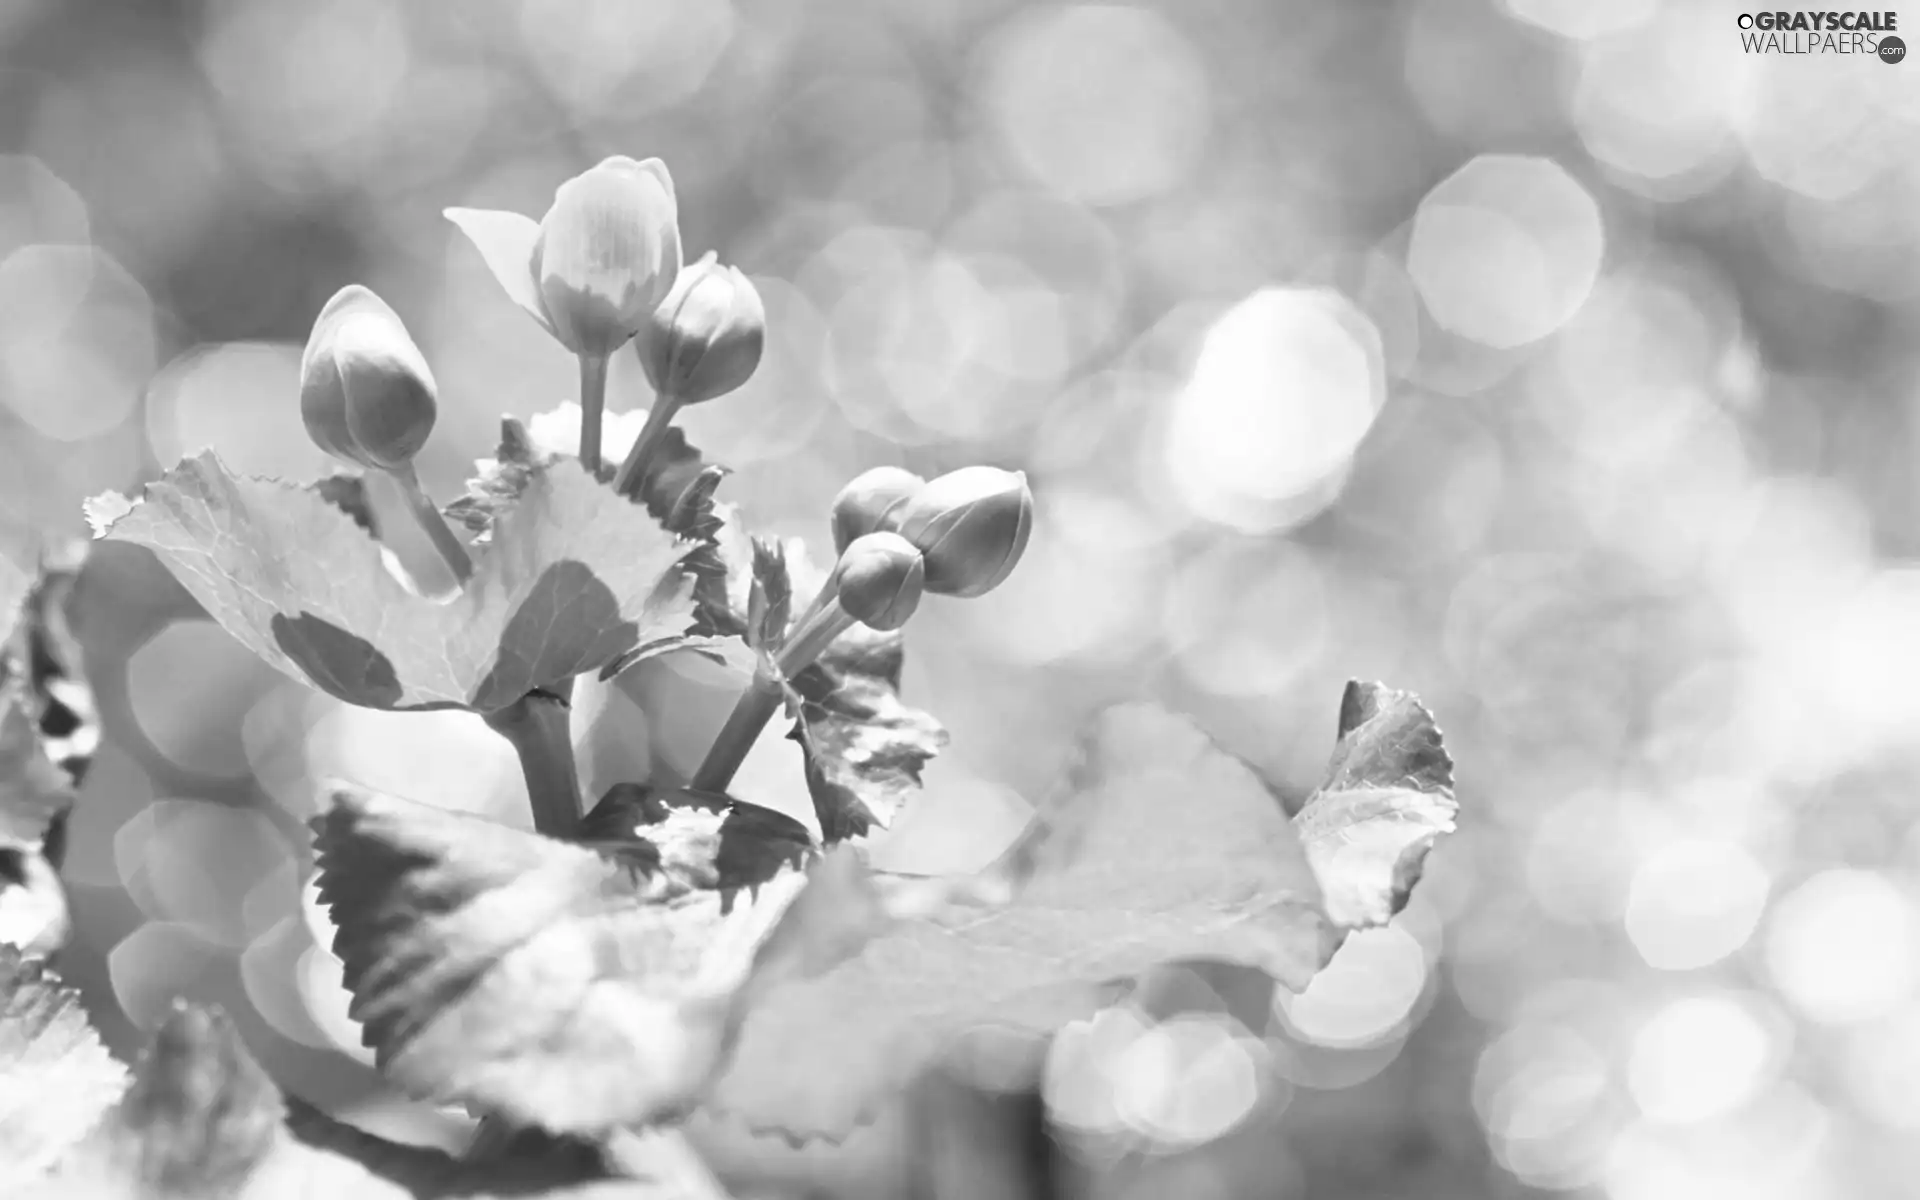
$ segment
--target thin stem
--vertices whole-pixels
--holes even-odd
[[[831,642],[855,622],[833,599],[821,604],[817,600],[813,614],[784,646],[772,667],[758,666],[747,689],[743,692],[689,784],[693,790],[724,793],[767,724],[783,705],[783,681],[809,665]]]
[[[577,828],[581,814],[580,786],[569,734],[569,709],[563,698],[549,693],[531,692],[502,709],[486,714],[483,720],[512,744],[520,760],[529,794],[536,830],[551,837],[571,837]]]
[[[789,678],[813,663],[828,646],[855,623],[855,619],[842,608],[835,597],[810,609],[810,616],[797,626],[777,657],[777,665],[782,675]]]
[[[615,477],[614,487],[617,492],[631,499],[639,499],[644,484],[647,470],[659,446],[663,442],[680,405],[680,400],[664,392],[657,395],[640,432]]]
[[[821,614],[831,604],[837,602],[838,594],[837,579],[835,575],[829,574],[805,610],[790,622],[789,628],[797,633],[804,630],[813,622],[819,619]]]
[[[445,563],[459,585],[464,586],[473,575],[473,562],[466,547],[453,532],[443,516],[421,484],[413,466],[411,462],[388,471],[388,475],[397,483],[410,514],[428,538],[434,549]]]
[[[579,355],[580,379],[580,401],[583,415],[578,458],[591,476],[596,476],[600,468],[606,386],[609,363],[608,355]]]
[[[738,770],[768,722],[781,707],[783,696],[779,678],[767,671],[757,669],[748,687],[737,701],[725,724],[688,785],[694,790],[725,794]]]

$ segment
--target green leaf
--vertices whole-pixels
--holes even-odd
[[[649,514],[671,533],[696,543],[683,562],[696,579],[695,596],[699,611],[698,634],[738,634],[744,630],[744,617],[728,599],[728,565],[719,544],[720,529],[732,516],[730,509],[713,501],[714,491],[727,472],[724,467],[706,463],[678,427],[670,427],[642,484],[641,498]],[[500,442],[493,458],[479,460],[465,494],[446,507],[445,516],[473,532],[476,545],[489,541],[495,521],[516,503],[536,473],[563,459],[577,459],[582,412],[578,403],[569,402],[524,422],[513,416],[502,417]],[[645,423],[645,410],[604,414],[602,484],[611,482],[623,457]]]
[[[606,853],[371,792],[341,788],[315,825],[321,898],[331,912],[352,1006],[380,1068],[400,1086],[421,1097],[466,1103],[485,1113],[558,1133],[590,1135],[677,1118],[703,1091],[723,1061],[740,1009],[756,987],[819,968],[866,936],[873,908],[844,871],[801,873],[771,854],[731,854],[727,839],[746,835],[712,807],[694,807],[633,826],[662,826],[651,856]],[[769,879],[742,887],[735,862],[777,866]],[[810,901],[801,901],[819,877],[830,883]],[[619,833],[617,820],[607,816],[599,831]]]
[[[89,1024],[78,995],[41,960],[24,958],[15,948],[0,945],[0,1194],[10,1195],[47,1170],[90,1132],[126,1088],[125,1068],[108,1053]]]
[[[465,706],[487,712],[639,648],[655,648],[684,636],[694,616],[681,561],[690,548],[568,461],[532,470],[517,503],[503,514],[467,588],[450,602],[436,602],[409,591],[385,565],[382,548],[339,509],[308,488],[232,475],[211,451],[179,464],[129,506],[117,496],[93,508],[106,516],[103,536],[150,546],[226,630],[278,668],[350,703],[387,710]]]
[[[947,745],[948,733],[931,715],[903,703],[896,690],[901,658],[897,636],[889,643],[863,626],[836,641],[834,648],[790,681],[799,702],[794,737],[802,746],[806,779],[826,844],[869,834],[874,826],[888,827],[920,789],[923,767]]]
[[[724,1127],[736,1122],[793,1139],[838,1138],[891,1102],[954,1035],[972,1026],[992,1023],[1027,1034],[1051,1032],[1068,1020],[1090,1016],[1111,993],[1107,985],[1173,959],[1212,958],[1258,967],[1298,991],[1335,951],[1345,931],[1323,911],[1321,887],[1297,826],[1249,768],[1217,747],[1186,719],[1149,705],[1123,705],[1103,714],[1085,743],[1080,763],[995,869],[974,878],[922,883],[886,893],[897,923],[835,969],[771,993],[749,1012],[729,1068],[712,1090],[706,1111]],[[1429,738],[1402,707],[1389,708],[1398,731],[1345,721],[1331,776],[1340,781],[1360,765],[1399,762],[1395,749],[1418,746],[1425,779],[1445,760],[1436,731]],[[1364,872],[1340,885],[1393,884]],[[1388,766],[1368,766],[1358,776],[1371,779]]]
[[[752,574],[749,597],[746,637],[748,645],[758,653],[773,655],[784,645],[792,618],[793,589],[783,544],[776,540],[753,537],[752,542]]]
[[[904,662],[904,631],[878,631],[857,623],[839,637],[814,662],[790,679],[789,709],[796,723],[790,736],[801,745],[806,782],[826,845],[866,835],[875,827],[889,827],[921,787],[922,769],[947,745],[948,733],[930,714],[905,704],[899,695]],[[796,540],[784,554],[794,592],[810,599],[827,578]]]
[[[467,481],[467,492],[447,506],[444,513],[474,533],[476,545],[485,543],[497,518],[516,503],[536,473],[563,459],[577,459],[582,408],[575,402],[569,402],[525,421],[510,415],[502,417],[500,441],[493,457],[476,461],[476,474]],[[686,490],[708,466],[677,426],[672,428],[663,442],[640,496],[656,521],[665,522]],[[603,423],[603,461],[599,481],[610,484],[625,453],[645,423],[646,411],[636,410],[624,413],[606,412]]]
[[[1295,817],[1309,860],[1319,877],[1328,914],[1339,926],[1356,929],[1385,924],[1403,905],[1421,873],[1427,853],[1440,836],[1453,830],[1457,804],[1453,795],[1452,764],[1432,716],[1412,694],[1354,680],[1347,685],[1339,715],[1336,746],[1326,780]]]

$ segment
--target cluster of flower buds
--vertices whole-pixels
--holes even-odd
[[[720,266],[712,253],[684,269],[674,184],[663,162],[614,156],[561,185],[541,221],[513,212],[450,207],[445,214],[471,239],[508,295],[580,360],[582,423],[580,458],[590,470],[599,471],[608,359],[631,340],[656,395],[646,423],[616,475],[616,488],[626,495],[639,496],[654,456],[679,408],[726,394],[744,384],[758,366],[764,342],[765,308],[749,280],[736,268]]]
[[[301,362],[301,406],[303,421],[312,440],[322,449],[348,463],[385,474],[395,481],[411,513],[458,583],[467,580],[473,569],[468,553],[420,484],[412,462],[435,426],[438,394],[430,369],[397,313],[372,291],[356,283],[340,289],[320,311],[310,334]]]
[[[925,593],[977,598],[1007,579],[1027,547],[1034,502],[1024,473],[974,465],[927,481],[896,467],[874,468],[851,481],[833,502],[831,521],[838,557],[833,571],[790,637],[778,663],[787,675],[810,664],[834,638],[858,621],[877,631],[897,630],[911,617]]]
[[[918,549],[924,560],[924,587],[932,593],[975,598],[997,587],[1009,576],[1027,546],[1032,518],[1032,498],[1024,474],[987,466],[966,467],[927,481],[896,467],[874,468],[851,481],[836,498],[831,514],[836,544],[843,552],[857,540],[875,532],[894,533]]]
[[[898,630],[912,617],[925,593],[977,598],[1006,580],[1027,548],[1034,501],[1024,473],[974,465],[928,481],[899,468],[880,466],[847,483],[832,505],[831,523],[838,556],[831,574],[777,651],[771,671],[761,669],[740,696],[691,779],[694,789],[723,792],[781,702],[781,677],[790,678],[811,665],[834,640],[858,622],[880,632]]]

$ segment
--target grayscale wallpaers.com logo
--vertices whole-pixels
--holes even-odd
[[[1744,52],[1751,54],[1799,55],[1818,54],[1873,55],[1889,65],[1903,62],[1906,50],[1903,40],[1896,35],[1897,12],[1836,12],[1778,11],[1740,14],[1737,19]]]

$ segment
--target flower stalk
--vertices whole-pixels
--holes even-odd
[[[897,535],[881,532],[854,540],[841,555],[833,572],[774,655],[761,654],[752,678],[694,776],[693,788],[723,793],[766,725],[782,704],[788,681],[815,662],[835,640],[859,622],[882,632],[899,628],[912,616],[923,590],[924,565],[919,551]]]
[[[601,465],[605,402],[609,355],[583,353],[578,356],[580,383],[580,401],[582,412],[582,424],[579,442],[579,460],[590,476],[597,476]]]
[[[763,730],[782,706],[787,681],[811,664],[837,638],[856,622],[831,596],[817,600],[773,659],[762,659],[688,786],[696,790],[724,794]],[[832,586],[831,582],[822,589],[823,597]]]
[[[766,725],[781,708],[784,697],[783,674],[763,662],[756,670],[747,688],[736,702],[722,729],[688,784],[692,790],[724,794]]]
[[[658,394],[639,433],[615,476],[614,487],[616,492],[631,499],[638,499],[642,494],[647,471],[665,438],[681,405],[680,401],[670,393]]]
[[[576,832],[582,812],[580,785],[569,733],[569,708],[563,696],[537,691],[528,693],[506,707],[484,715],[486,724],[507,739],[517,752],[526,782],[536,830],[549,837],[568,838]]]
[[[421,484],[411,462],[387,472],[398,488],[410,515],[419,526],[460,587],[464,587],[471,579],[474,569],[473,561],[466,546],[452,530],[442,513]]]
[[[741,387],[757,369],[764,349],[765,311],[759,295],[747,277],[736,268],[721,266],[711,251],[679,273],[666,299],[642,321],[634,337],[636,353],[657,396],[642,430],[616,476],[615,490],[632,499],[641,497],[650,465],[672,422],[682,407],[706,402]]]

